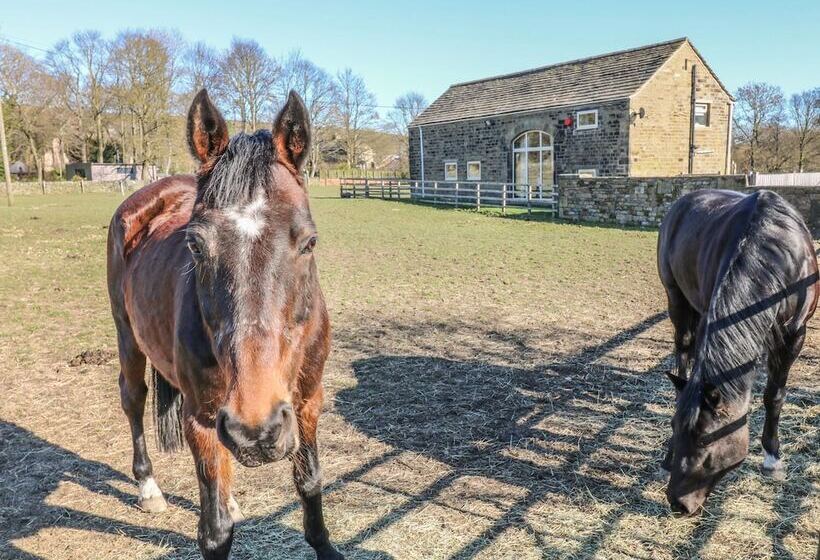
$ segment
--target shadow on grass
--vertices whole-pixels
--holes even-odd
[[[665,437],[658,437],[658,448],[646,448],[646,430],[664,433],[669,424],[669,416],[656,411],[670,404],[664,372],[672,366],[671,356],[666,356],[647,371],[636,371],[599,361],[610,352],[637,338],[667,317],[660,312],[598,344],[590,345],[571,355],[528,368],[505,367],[481,360],[463,361],[426,356],[379,355],[359,360],[352,364],[358,385],[336,394],[336,410],[364,434],[390,445],[393,449],[423,455],[450,466],[446,473],[346,541],[354,546],[431,505],[451,508],[457,480],[470,476],[490,479],[516,488],[521,496],[510,505],[499,505],[502,511],[483,531],[447,557],[453,559],[473,559],[509,528],[523,529],[536,540],[543,558],[595,557],[621,521],[630,516],[669,517],[667,502],[646,496],[646,485],[656,479]],[[775,553],[781,558],[790,558],[782,539],[793,530],[811,486],[805,483],[805,458],[790,475],[797,482],[775,489],[774,506],[779,518],[792,520],[769,528]],[[533,511],[539,503],[580,502],[589,507],[604,507],[606,514],[570,535],[553,533],[552,527],[532,523]],[[698,557],[710,541],[723,514],[726,492],[718,491],[708,501],[709,518],[701,519],[683,550],[672,549],[670,542],[652,541],[652,550],[665,549],[676,557]],[[499,339],[520,356],[535,357],[539,353],[522,338],[488,332],[477,333],[480,340]],[[730,475],[720,488],[750,474],[749,465]],[[752,413],[753,433],[761,433],[763,410]],[[403,328],[422,341],[430,326]],[[818,402],[818,395],[796,391],[791,397]],[[645,542],[653,537],[634,535],[633,539]]]
[[[148,515],[136,509],[136,496],[118,489],[113,483],[126,483],[136,488],[135,481],[102,463],[85,459],[74,453],[41,439],[29,431],[10,422],[0,420],[0,531],[0,559],[43,560],[43,557],[21,550],[14,541],[35,535],[40,531],[54,528],[90,531],[100,535],[125,536],[138,541],[170,549],[168,553],[158,556],[156,560],[168,560],[182,558],[200,558],[196,541],[172,529],[146,527],[139,524],[140,518]],[[279,542],[299,543],[299,556],[312,557],[313,553],[303,539],[302,533],[280,523],[284,511],[268,516],[249,519],[239,525],[232,558],[294,558],[294,552],[263,548],[252,542],[253,534],[243,535],[243,525],[277,534]],[[67,507],[49,504],[48,499],[61,483],[73,483],[99,495],[113,497],[133,509],[133,523],[104,517]],[[170,505],[198,513],[199,507],[183,497],[165,494]],[[369,560],[389,560],[389,555],[347,548],[357,558]],[[60,550],[78,558],[79,547],[88,546],[79,540],[74,550],[70,541],[60,543]],[[49,554],[44,558],[56,558]]]
[[[507,503],[483,485],[472,498],[494,506],[498,514],[482,517],[483,528],[447,556],[452,559],[473,559],[509,528],[521,529],[532,537],[544,558],[566,558],[568,545],[574,557],[595,558],[626,517],[637,515],[661,518],[669,515],[665,501],[645,494],[660,461],[669,418],[663,411],[670,396],[662,372],[671,367],[671,356],[663,356],[647,371],[628,369],[608,355],[640,337],[648,342],[647,331],[665,320],[666,313],[658,313],[604,340],[566,356],[548,358],[523,335],[478,329],[472,334],[479,343],[471,350],[474,360],[457,360],[425,355],[380,355],[367,341],[339,333],[341,343],[368,356],[352,363],[358,385],[336,393],[335,410],[364,435],[388,444],[392,448],[327,485],[326,492],[344,492],[353,483],[379,487],[373,473],[410,451],[448,465],[441,475],[416,491],[400,493],[406,498],[338,545],[349,557],[376,560],[392,558],[386,554],[363,549],[365,541],[433,505],[454,511],[463,517],[482,514],[468,510],[451,497],[465,491],[457,485],[465,476],[494,481],[516,489],[516,497]],[[140,526],[140,513],[134,508],[133,524],[47,503],[61,482],[71,482],[134,507],[136,497],[116,487],[124,483],[136,486],[130,478],[104,464],[88,460],[40,438],[13,423],[0,421],[0,558],[39,559],[15,546],[15,541],[49,528],[66,528],[127,537],[171,550],[160,558],[198,558],[196,542],[175,530]],[[233,558],[283,558],[312,556],[300,533],[285,524],[286,517],[301,508],[295,500],[274,512],[240,523]],[[783,542],[805,513],[812,486],[807,482],[811,451],[795,457],[785,484],[772,484],[774,510],[779,521],[766,526],[776,557],[793,558]],[[729,493],[719,490],[708,501],[709,518],[700,521],[687,543],[673,545],[645,534],[632,537],[676,557],[698,557],[713,537]],[[576,522],[588,524],[568,535],[535,513],[539,504],[569,502],[575,507],[604,506],[601,515]],[[409,340],[420,341],[429,336],[431,325],[404,324],[387,326]],[[817,393],[792,389],[789,402],[820,403]],[[184,498],[167,496],[171,504],[194,512],[199,507]],[[758,467],[747,464],[721,484],[722,488]],[[751,415],[753,433],[759,434],[764,412],[757,410]],[[275,545],[253,543],[255,533],[275,536]],[[509,352],[534,366],[509,368]],[[648,444],[647,430],[654,432],[657,449]],[[463,327],[451,325],[454,333]]]

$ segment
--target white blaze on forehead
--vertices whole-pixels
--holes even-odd
[[[264,215],[264,211],[266,204],[266,200],[264,196],[260,196],[255,200],[244,206],[233,207],[226,210],[226,216],[231,220],[238,231],[245,236],[249,238],[256,238],[261,234],[265,224]]]

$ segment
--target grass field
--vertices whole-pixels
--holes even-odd
[[[655,476],[669,429],[672,391],[662,372],[670,367],[671,334],[654,265],[656,233],[539,222],[372,200],[339,200],[334,189],[314,188],[311,207],[321,235],[316,254],[334,328],[334,346],[325,374],[327,397],[320,435],[328,524],[332,537],[349,558],[376,559],[622,558],[811,559],[816,554],[820,524],[820,324],[815,319],[802,357],[793,370],[780,430],[789,478],[780,483],[762,476],[759,438],[763,416],[759,389],[751,416],[753,441],[749,459],[718,488],[699,519],[678,519],[669,514],[662,481]],[[13,209],[0,208],[0,558],[37,559],[199,558],[195,542],[198,496],[190,454],[161,455],[150,445],[156,476],[172,507],[153,517],[136,509],[136,485],[130,478],[131,443],[118,395],[115,338],[104,285],[106,225],[121,197],[111,194],[19,196]],[[237,497],[248,520],[238,525],[234,558],[310,558],[287,463],[237,470]]]

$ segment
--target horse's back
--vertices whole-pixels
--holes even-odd
[[[113,314],[118,330],[127,330],[154,365],[168,377],[173,377],[173,317],[177,288],[186,256],[184,236],[179,234],[189,223],[196,197],[196,177],[183,175],[165,178],[144,187],[131,195],[115,211],[109,228],[107,273],[109,295]]]
[[[761,190],[747,195],[733,191],[699,190],[680,197],[671,207],[660,228],[658,244],[658,270],[666,290],[675,289],[682,291],[693,307],[702,313],[708,306],[715,286],[744,239],[754,238],[756,246],[774,252],[773,256],[757,258],[767,261],[761,265],[780,268],[785,279],[792,278],[796,280],[816,273],[817,267],[811,236],[800,214],[778,194],[771,191]]]
[[[681,196],[670,208],[660,228],[658,242],[658,270],[662,283],[667,290],[680,290],[695,310],[701,313],[705,312],[716,277],[713,271],[719,270],[734,250],[734,245],[741,236],[755,203],[749,196],[733,191],[711,190],[699,190]]]
[[[109,257],[114,244],[119,244],[122,251],[122,257],[126,258],[149,235],[169,232],[188,224],[196,197],[196,178],[191,175],[179,175],[165,178],[145,186],[128,197],[117,209],[113,215],[109,232]]]

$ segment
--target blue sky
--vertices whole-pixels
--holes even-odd
[[[404,91],[418,90],[432,101],[450,84],[680,37],[688,36],[731,91],[751,79],[779,84],[787,94],[820,85],[820,1],[669,1],[570,2],[504,0],[461,2],[418,0],[412,2],[344,1],[268,2],[244,0],[219,1],[140,0],[135,2],[73,0],[48,2],[4,2],[0,10],[0,36],[44,49],[78,29],[95,28],[112,38],[123,27],[159,27],[176,30],[187,40],[204,40],[222,49],[236,36],[255,38],[275,57],[297,48],[319,65],[333,72],[348,65],[363,76],[381,105],[389,105]]]

